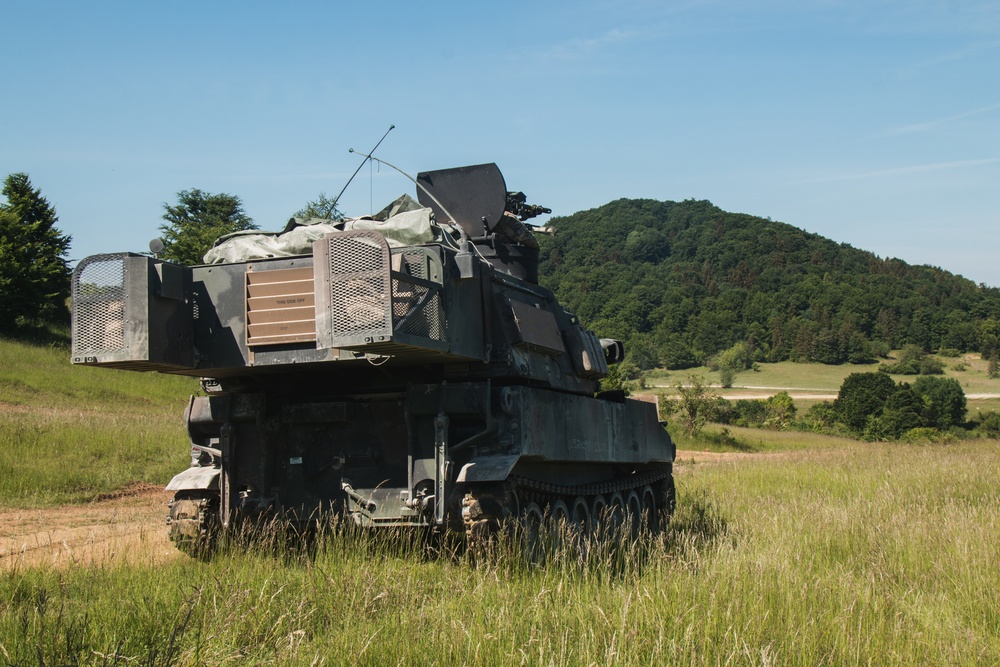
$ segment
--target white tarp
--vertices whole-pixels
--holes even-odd
[[[205,255],[204,264],[234,263],[260,259],[312,254],[312,243],[332,232],[355,230],[375,230],[384,236],[391,247],[417,245],[442,241],[444,233],[434,220],[430,208],[422,207],[408,195],[403,195],[376,215],[338,221],[314,218],[310,219],[291,218],[282,232],[243,231],[221,237]]]

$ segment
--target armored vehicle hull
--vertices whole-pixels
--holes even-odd
[[[311,233],[308,251],[274,252],[272,236],[266,252],[242,248],[216,264],[187,267],[129,253],[93,256],[80,262],[73,275],[73,363],[200,376],[205,395],[192,397],[185,414],[191,444],[191,467],[175,476],[167,488],[175,493],[169,512],[170,537],[182,548],[193,551],[203,546],[214,526],[225,527],[242,518],[277,515],[304,521],[333,512],[369,526],[417,526],[486,536],[507,519],[538,522],[546,515],[589,529],[607,510],[631,531],[654,526],[673,508],[673,444],[657,418],[655,405],[625,398],[621,392],[599,392],[599,381],[623,352],[620,343],[598,339],[557,303],[552,293],[536,284],[537,245],[523,221],[532,212],[505,185],[494,164],[420,174],[421,205],[409,200],[403,241],[392,218],[293,226],[285,234]]]

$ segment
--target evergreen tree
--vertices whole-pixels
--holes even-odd
[[[0,208],[0,319],[0,329],[11,330],[19,320],[44,321],[65,321],[68,314],[66,302],[70,289],[70,272],[67,260],[71,237],[62,233],[55,225],[58,219],[54,208],[31,183],[26,173],[13,173],[5,179],[2,192],[7,201]]]
[[[181,264],[190,265],[202,263],[205,254],[218,238],[234,232],[257,229],[257,224],[244,212],[242,203],[238,196],[226,194],[209,194],[197,189],[178,191],[178,204],[174,206],[164,204],[165,214],[161,217],[168,223],[159,227],[163,235],[164,249],[160,254],[161,258]]]

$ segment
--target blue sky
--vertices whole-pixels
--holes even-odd
[[[319,192],[335,195],[360,162],[348,149],[368,150],[393,123],[395,127],[376,155],[410,172],[485,162],[498,162],[509,187],[564,215],[622,198],[707,199],[726,210],[772,218],[884,256],[930,264],[1000,287],[1000,4],[994,0],[743,1],[405,2],[23,2],[5,1],[0,49],[0,176],[23,170],[57,208],[61,229],[73,236],[72,256],[144,248],[158,232],[164,205],[189,188],[236,194],[262,229],[276,229]],[[347,215],[363,215],[413,187],[393,171],[365,166],[340,202]]]

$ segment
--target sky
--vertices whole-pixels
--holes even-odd
[[[375,155],[409,173],[496,161],[510,189],[525,191],[529,200],[563,216],[625,197],[664,200],[706,199],[725,210],[771,218],[886,257],[939,267],[991,286],[1000,286],[1000,6],[996,0],[746,0],[410,2],[100,1],[0,0],[0,177],[23,171],[57,209],[60,230],[72,236],[72,260],[101,252],[144,251],[159,232],[165,207],[184,189],[237,195],[261,229],[280,229],[291,215],[321,194],[336,196],[363,160],[348,150],[368,151],[394,125]],[[339,201],[346,215],[365,215],[415,187],[395,170],[365,164]]]

